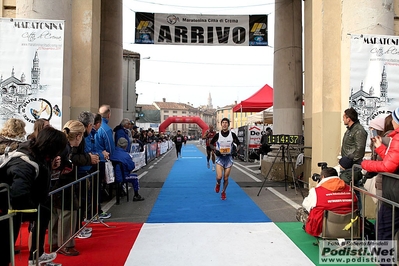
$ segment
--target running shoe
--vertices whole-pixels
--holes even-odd
[[[40,256],[38,260],[39,260],[39,265],[45,264],[45,263],[53,261],[57,256],[58,255],[54,252],[52,253],[44,253]],[[28,266],[32,266],[36,265],[36,261],[34,260],[29,260],[28,262]]]
[[[209,170],[210,166],[210,163],[208,161],[207,163],[207,167]]]
[[[103,219],[99,219],[95,218],[91,221],[88,219],[84,219],[84,222],[87,223],[91,222],[92,223],[99,223],[103,222]]]
[[[83,232],[87,234],[92,232],[92,228],[90,227],[86,227],[80,232]]]
[[[226,193],[224,192],[221,193],[221,198],[222,200],[226,200]]]
[[[111,217],[111,214],[109,213],[104,212],[100,214],[99,213],[99,218],[102,219],[107,219]]]
[[[104,222],[104,219],[98,219],[96,218],[92,220],[92,223],[96,224]]]
[[[212,166],[212,171],[215,171],[215,165]]]
[[[92,233],[86,233],[82,231],[83,232],[81,232],[75,237],[81,239],[85,239],[91,237]]]
[[[215,192],[218,193],[219,193],[220,189],[220,185],[218,182],[215,187]]]

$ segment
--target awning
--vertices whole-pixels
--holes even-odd
[[[233,108],[233,112],[260,112],[272,106],[273,104],[273,88],[266,84],[265,86],[264,86],[254,94],[246,100],[242,101]]]

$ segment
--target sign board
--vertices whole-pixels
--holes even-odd
[[[192,14],[172,14],[136,12],[135,44],[159,44],[182,45],[202,45],[215,46],[219,45],[240,46],[268,46],[268,30],[267,15],[214,15]]]
[[[26,131],[28,134],[33,132],[33,125],[36,120],[40,118],[51,119],[50,123],[54,128],[62,129],[62,119],[63,69],[64,41],[64,34],[65,22],[60,20],[14,19],[16,18],[0,18],[0,83],[1,95],[0,128],[8,118],[18,118],[24,120],[26,124]]]

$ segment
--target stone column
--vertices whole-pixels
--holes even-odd
[[[55,1],[51,0],[43,0],[39,1],[29,0],[16,0],[16,18],[42,19],[59,20],[65,20],[64,37],[64,53],[63,76],[63,84],[62,121],[62,125],[69,120],[70,116],[71,90],[71,68],[72,46],[72,28],[71,24],[72,18],[72,0],[59,0]]]
[[[273,83],[274,91],[273,114],[273,134],[297,134],[302,135],[302,100],[303,102],[302,82],[302,7],[301,9],[302,1],[292,0],[287,1],[276,1],[275,6],[275,29],[274,52],[274,70]]]
[[[100,41],[101,45],[100,54],[100,78],[99,105],[108,104],[112,107],[111,120],[109,124],[111,128],[119,124],[123,117],[122,92],[123,83],[122,82],[122,63],[123,59],[122,32],[123,21],[122,6],[122,1],[106,0],[101,0],[101,34]]]
[[[302,128],[303,119],[302,110],[303,95],[302,86],[302,1],[293,0],[283,1],[275,1],[275,26],[274,49],[274,66],[273,85],[274,89],[273,110],[273,135],[283,134],[296,135],[303,135]],[[272,166],[271,176],[267,176],[268,179],[281,180],[288,178],[289,183],[294,176],[294,168],[293,163],[296,159],[297,153],[290,149],[289,155],[286,151],[287,145],[272,145],[274,151],[269,153],[261,162],[261,171],[262,175],[266,176]],[[282,160],[283,156],[284,151],[284,159],[287,161],[285,173]],[[296,169],[295,176],[299,175],[302,169]]]
[[[72,25],[72,73],[71,82],[72,86],[71,95],[71,119],[76,119],[81,111],[90,111],[94,113],[98,113],[99,101],[100,46],[101,7],[100,0],[74,0],[72,10],[73,14]]]
[[[342,74],[341,69],[342,64],[341,57],[341,17],[342,13],[340,1],[325,1],[309,1],[305,3],[305,16],[307,16],[305,36],[305,96],[305,146],[312,148],[305,150],[305,155],[313,159],[307,162],[308,171],[304,178],[310,178],[312,172],[321,172],[316,163],[323,161],[327,162],[329,166],[335,166],[337,162],[337,157],[340,146],[340,132],[342,120],[341,107],[341,78]]]

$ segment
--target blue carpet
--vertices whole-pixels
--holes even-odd
[[[179,158],[174,164],[169,175],[147,220],[148,223],[193,223],[197,222],[210,223],[239,223],[262,222],[272,222],[261,210],[231,178],[229,180],[229,185],[226,191],[227,198],[224,202],[220,197],[220,193],[215,193],[214,189],[216,182],[216,173],[206,167],[206,156],[194,145],[187,144],[182,150],[183,158]],[[176,151],[172,151],[174,157]]]

